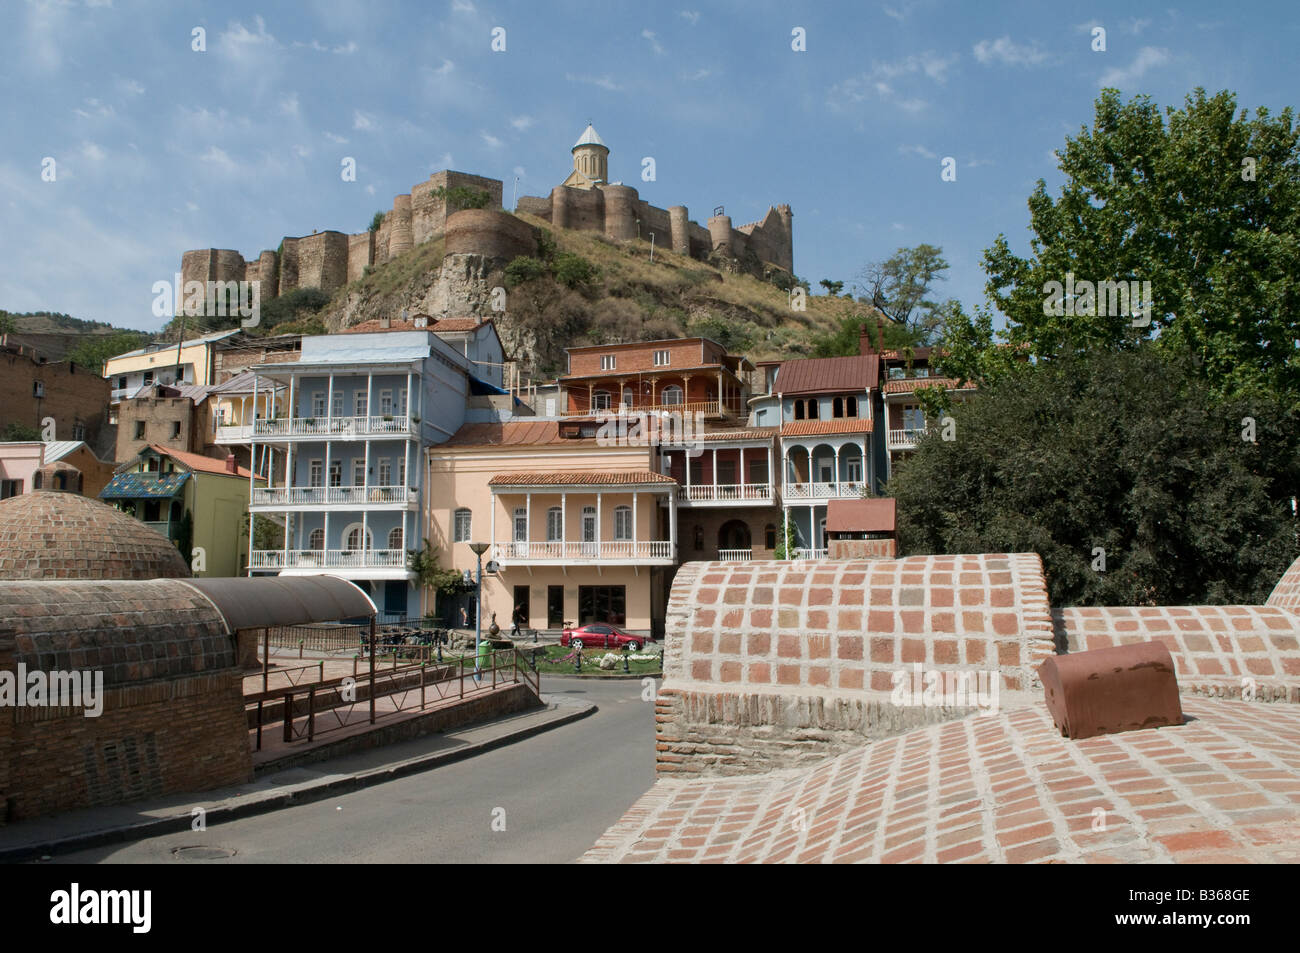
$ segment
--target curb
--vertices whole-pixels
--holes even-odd
[[[587,703],[552,720],[449,751],[440,752],[359,773],[308,784],[304,787],[241,803],[206,809],[205,820],[212,824],[240,819],[312,802],[343,793],[347,793],[465,759],[585,718],[599,710],[595,703]],[[186,831],[191,828],[192,814],[186,814],[152,819],[143,822],[79,834],[43,842],[0,849],[0,863],[15,863],[50,855]]]
[[[637,680],[647,678],[663,679],[663,672],[635,673],[626,674],[620,673],[612,675],[581,675],[565,673],[541,673],[543,678],[556,678],[574,680]]]

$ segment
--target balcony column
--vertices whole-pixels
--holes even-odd
[[[410,431],[411,402],[412,396],[411,388],[412,372],[408,371],[406,377],[406,397],[402,411],[404,416],[407,418],[408,434]]]
[[[773,454],[772,444],[769,442],[767,447],[768,481],[769,489],[767,494],[769,497],[773,495],[775,480]]]
[[[371,440],[367,438],[364,445],[363,479],[362,490],[363,488],[362,501],[365,502],[368,498],[369,490],[370,486],[369,475],[371,456]]]
[[[634,489],[633,494],[633,511],[632,534],[632,553],[635,558],[637,552],[637,531],[638,509],[638,494]]]
[[[329,521],[329,510],[325,509],[323,515],[323,539],[321,555],[322,565],[327,564],[328,556],[328,552],[330,548]]]
[[[361,543],[362,561],[362,565],[365,565],[368,550],[369,534],[368,517],[369,511],[363,509],[363,519]]]
[[[603,495],[602,491],[597,490],[597,507],[595,533],[596,552],[599,559],[601,551],[602,509],[602,503]]]
[[[490,540],[494,555],[497,544],[495,529],[496,513],[498,501],[495,489],[490,489]]]
[[[837,497],[840,492],[840,451],[841,447],[837,444],[833,449],[834,457],[834,477],[835,493]]]
[[[330,373],[327,380],[326,406],[327,434],[332,432],[333,385],[334,381],[333,373]]]
[[[868,456],[868,440],[864,437],[862,447],[862,481],[868,488],[872,488],[874,493],[874,482],[872,470],[872,465]]]
[[[688,450],[682,450],[685,471],[686,485],[686,498],[688,501],[692,499],[691,490],[691,456]]]
[[[531,542],[532,538],[531,523],[531,490],[525,493],[526,498],[525,515],[525,553],[531,556]]]
[[[718,481],[717,452],[717,448],[712,448],[712,474],[713,498],[715,501],[718,497],[717,493]]]
[[[737,466],[739,471],[740,499],[746,499],[745,478],[744,455],[744,448],[743,446],[738,449],[738,462]]]
[[[295,400],[295,387],[296,375],[291,374],[289,384],[288,407],[286,419],[291,422],[294,417],[298,416],[297,411],[297,406]]]
[[[291,513],[287,510],[283,513],[285,521],[284,529],[283,558],[282,565],[287,567],[290,544],[289,546],[291,531]]]
[[[809,516],[810,530],[809,534],[810,540],[810,558],[815,558],[815,551],[819,548],[818,543],[817,524],[815,512],[816,508],[816,504],[809,504]]]
[[[567,558],[568,554],[567,547],[567,491],[561,491],[561,534],[560,538],[561,550],[561,558]]]
[[[724,386],[723,373],[720,367],[717,373],[717,381],[718,387],[717,391],[718,405],[718,412],[720,415],[723,411],[723,398]]]
[[[369,418],[375,416],[373,412],[373,372],[369,372],[367,376],[366,409],[366,414],[367,420],[364,425],[367,431],[369,430]]]
[[[677,503],[675,495],[675,490],[669,490],[669,513],[670,555],[676,560],[677,542]]]

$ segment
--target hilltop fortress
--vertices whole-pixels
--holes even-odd
[[[300,288],[316,287],[330,293],[363,275],[367,267],[384,263],[422,243],[444,238],[446,256],[471,255],[504,260],[537,251],[534,230],[521,220],[501,210],[502,181],[444,169],[397,197],[378,228],[354,234],[330,230],[299,237],[285,237],[277,251],[265,250],[247,261],[238,251],[213,248],[185,251],[182,258],[182,281],[259,281],[263,301]],[[788,205],[772,206],[762,220],[735,229],[720,207],[704,227],[689,220],[685,205],[659,209],[640,199],[635,188],[608,181],[608,148],[590,124],[572,149],[573,172],[546,197],[520,197],[516,210],[544,219],[556,228],[598,231],[616,242],[650,235],[675,252],[701,259],[714,255],[793,271],[791,212]],[[442,195],[461,188],[487,192],[488,207],[449,212]]]

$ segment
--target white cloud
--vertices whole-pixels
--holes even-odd
[[[430,70],[435,75],[445,76],[453,72],[455,68],[454,62],[443,57],[441,64],[435,69]]]
[[[477,12],[474,4],[468,0],[453,0],[452,7],[453,12],[472,13]]]
[[[510,125],[518,131],[522,131],[526,130],[535,124],[535,120],[530,116],[523,116],[515,117],[510,120]]]
[[[513,169],[513,174],[517,176],[522,179],[526,177],[526,171],[524,167],[516,165]]]
[[[119,79],[117,83],[118,88],[125,94],[130,95],[142,95],[145,91],[145,87],[137,81],[132,79]]]
[[[225,151],[215,146],[210,146],[207,152],[200,156],[200,160],[211,164],[219,168],[224,171],[232,171],[236,168],[236,164]]]
[[[486,145],[490,148],[495,149],[500,148],[503,144],[502,140],[485,131],[480,131],[480,136]]]
[[[695,25],[699,20],[701,14],[697,11],[684,11],[686,10],[680,12],[680,17],[687,20],[690,24]]]
[[[347,144],[350,140],[346,137],[335,134],[327,131],[323,134],[326,139],[336,144]]]
[[[692,73],[683,75],[683,79],[689,81],[700,81],[712,75],[712,70],[705,68],[701,68]]]
[[[1005,35],[995,40],[982,40],[974,45],[973,52],[978,62],[987,65],[997,62],[1009,66],[1037,66],[1049,60],[1049,54],[1038,46],[1036,42],[1029,45],[1016,44],[1009,36]]]
[[[280,106],[280,110],[282,114],[295,117],[299,115],[299,100],[297,92],[292,92],[281,99]]]
[[[891,229],[897,231],[901,231],[905,230],[905,226],[901,223],[896,222],[891,224]]]
[[[112,105],[104,103],[96,98],[83,100],[86,108],[74,108],[74,114],[83,118],[91,118],[95,117],[110,118],[115,117],[115,110]]]
[[[900,154],[915,154],[931,160],[938,158],[937,154],[923,146],[918,144],[912,145],[900,145],[898,150]]]
[[[666,52],[658,41],[655,33],[648,29],[641,30],[641,36],[648,41],[653,51],[658,55],[662,55]]]
[[[356,52],[358,47],[354,40],[347,43],[330,47],[314,39],[309,42],[294,41],[293,46],[296,48],[306,48],[318,52],[322,52],[334,54],[350,54]]]
[[[1132,35],[1140,35],[1153,21],[1149,18],[1132,18],[1121,22],[1120,27],[1123,32]]]
[[[451,152],[444,152],[438,161],[434,165],[434,170],[437,171],[447,169],[447,170],[454,169],[455,163]]]
[[[907,112],[915,114],[929,108],[926,100],[900,92],[891,80],[925,77],[941,85],[946,81],[948,70],[959,58],[955,55],[945,57],[933,52],[926,52],[890,62],[875,62],[869,71],[834,84],[828,92],[828,107],[837,110],[844,109],[873,98],[890,103]]]
[[[370,131],[377,128],[377,124],[374,119],[358,110],[354,110],[353,125],[354,130]]]
[[[1168,51],[1162,48],[1146,46],[1139,50],[1133,62],[1127,67],[1112,68],[1102,75],[1099,82],[1100,86],[1122,88],[1132,85],[1142,79],[1151,68],[1165,65],[1170,59]]]
[[[101,161],[105,158],[105,154],[102,148],[95,143],[87,141],[82,144],[81,151],[81,155],[88,160],[97,162]]]
[[[622,87],[617,84],[608,74],[598,77],[576,75],[571,73],[566,73],[566,81],[594,85],[600,88],[610,91],[621,91]]]
[[[277,48],[281,45],[266,29],[265,22],[259,14],[253,17],[254,30],[250,30],[240,21],[233,21],[224,33],[219,34],[217,48],[225,55],[232,59],[244,59],[256,56],[263,52]]]

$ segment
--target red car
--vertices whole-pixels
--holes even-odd
[[[616,648],[620,649],[626,646],[633,651],[639,650],[645,642],[646,638],[627,634],[615,626],[609,624],[593,623],[572,629],[564,628],[560,641],[561,646],[572,646],[576,648],[593,647]]]

